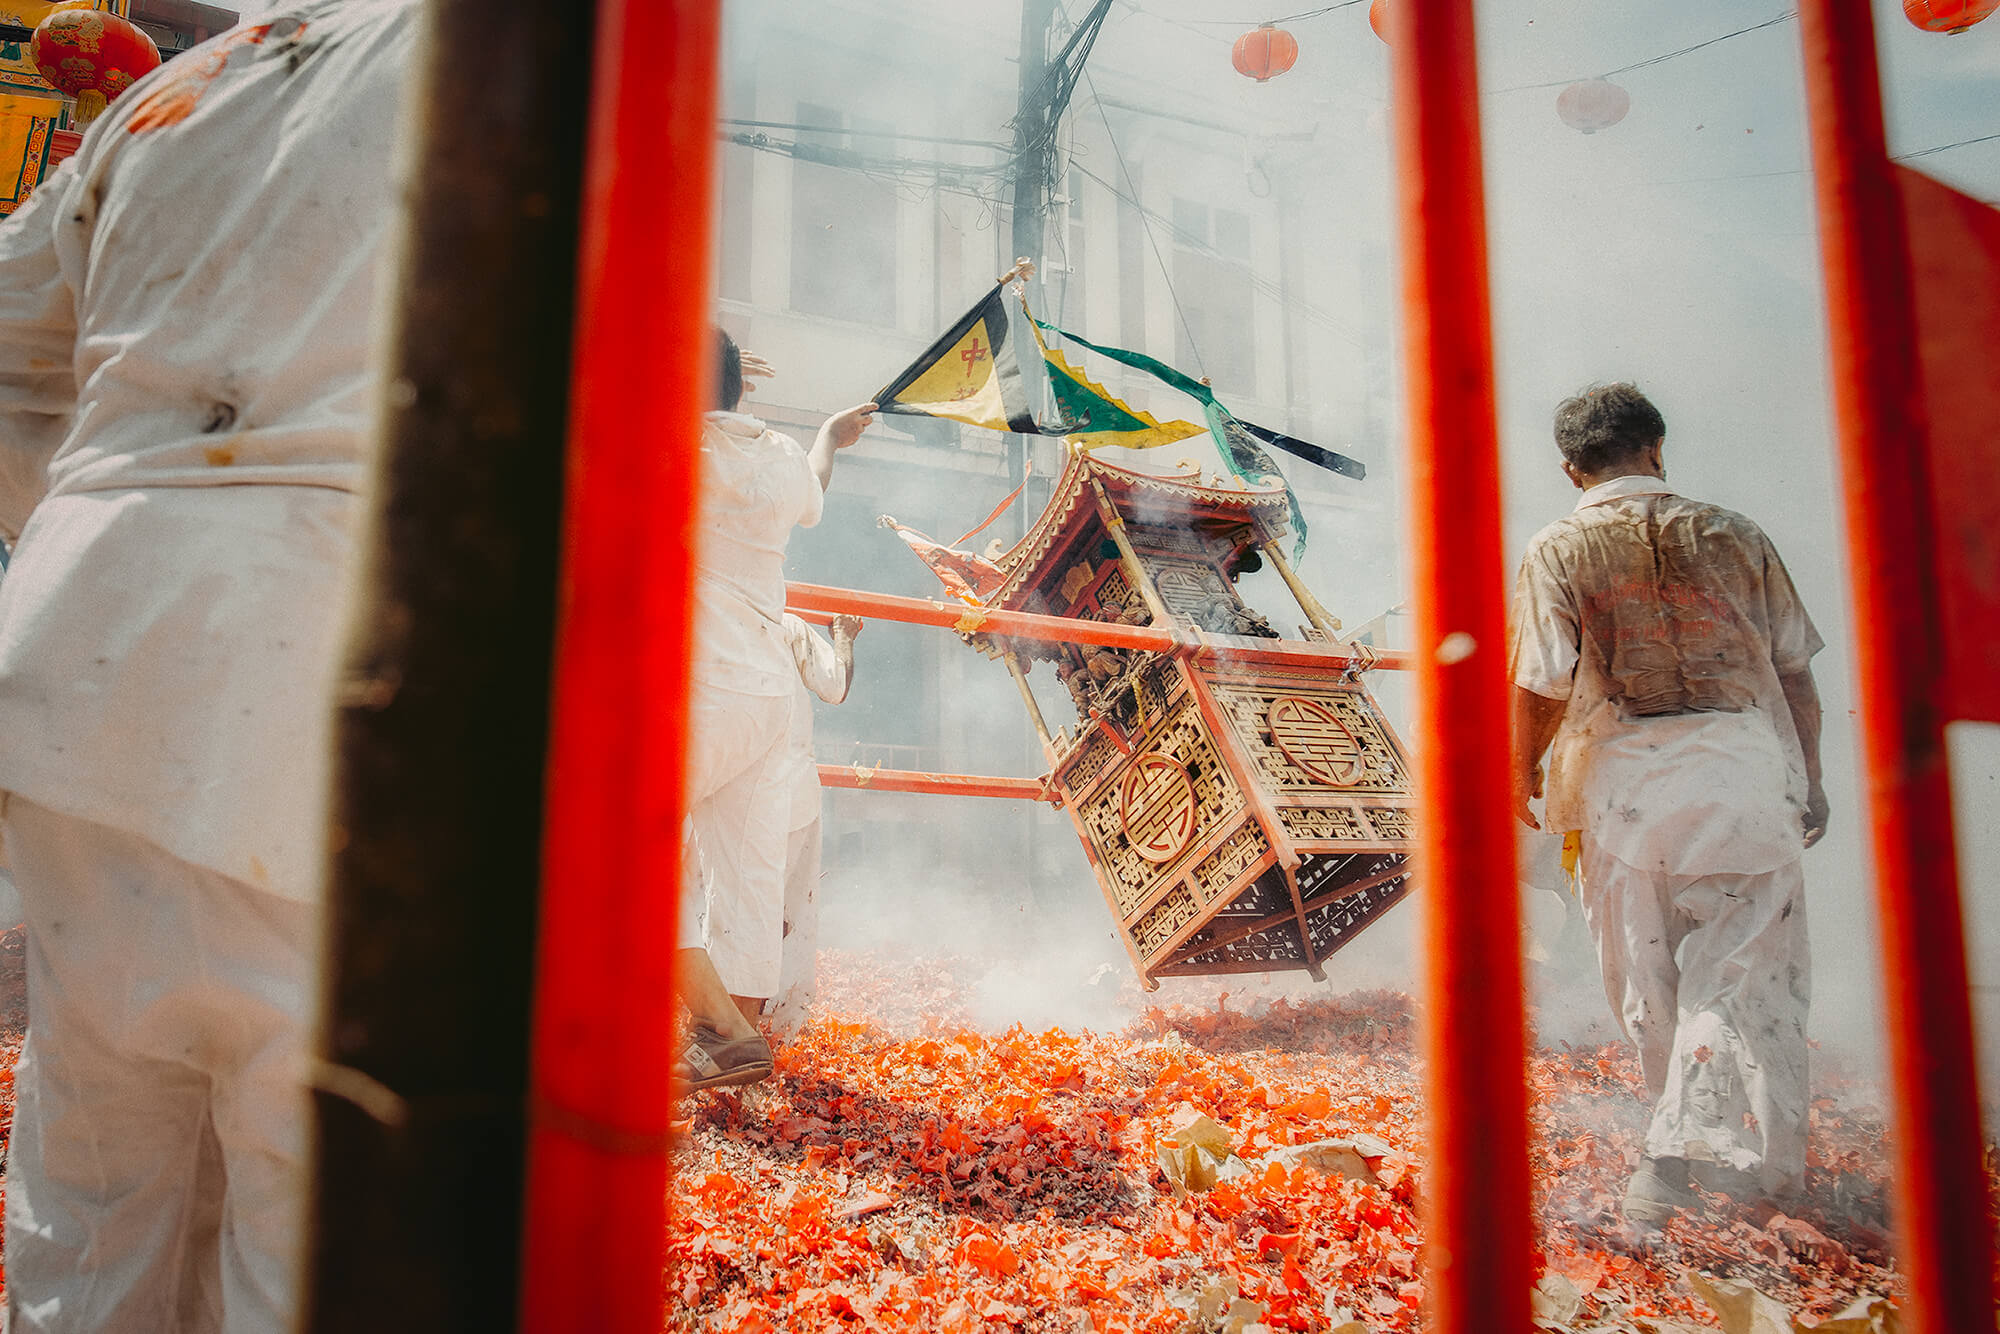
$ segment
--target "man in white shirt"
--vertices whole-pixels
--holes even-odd
[[[784,626],[799,678],[788,741],[788,764],[792,770],[782,916],[783,928],[778,990],[765,1006],[772,1032],[783,1040],[800,1028],[813,998],[816,973],[817,923],[816,895],[821,867],[821,792],[813,740],[813,695],[830,704],[843,703],[851,686],[854,668],[852,642],[864,623],[856,616],[836,616],[831,623],[831,643],[795,614],[785,614]]]
[[[79,151],[0,228],[0,538],[17,543],[0,595],[0,832],[29,924],[30,1032],[19,1065],[6,1197],[6,1291],[15,1332],[288,1329],[296,1306],[308,1161],[307,1059],[317,994],[318,924],[331,689],[374,390],[368,343],[395,202],[388,166],[419,9],[415,0],[310,0],[280,4],[135,83],[93,124]]]
[[[743,358],[733,341],[720,330],[719,410],[707,414],[701,446],[703,481],[701,544],[698,560],[696,655],[691,685],[687,798],[704,877],[689,870],[681,887],[681,940],[706,942],[679,950],[678,973],[682,995],[696,1022],[672,1078],[683,1091],[756,1082],[772,1073],[771,1049],[750,1021],[778,989],[782,949],[785,858],[791,803],[787,742],[800,677],[782,623],[785,604],[784,553],[792,527],[817,524],[836,453],[856,441],[872,420],[873,403],[845,410],[823,423],[811,452],[737,409],[743,392]]]
[[[1553,832],[1581,833],[1581,895],[1611,1005],[1637,1046],[1654,1105],[1642,1164],[1627,1187],[1624,1214],[1640,1226],[1659,1227],[1676,1211],[1701,1207],[1688,1182],[1739,1197],[1782,1197],[1802,1185],[1808,1108],[1806,1020],[1810,980],[1801,851],[1821,838],[1828,818],[1819,765],[1820,707],[1809,663],[1822,644],[1772,543],[1749,518],[1677,495],[1664,479],[1664,418],[1633,385],[1589,388],[1558,407],[1554,428],[1565,474],[1582,493],[1574,513],[1548,526],[1530,542],[1517,585],[1512,656],[1519,817],[1539,828],[1527,800],[1544,792],[1540,759],[1553,740],[1544,820]]]

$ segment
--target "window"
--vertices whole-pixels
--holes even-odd
[[[1128,348],[1147,348],[1146,331],[1145,275],[1151,252],[1145,233],[1145,219],[1132,199],[1120,194],[1117,206],[1117,224],[1119,319],[1122,340]],[[1137,198],[1137,183],[1135,177],[1128,180],[1127,189]]]
[[[882,129],[862,121],[850,126],[840,111],[800,102],[797,123],[818,128],[798,131],[799,151],[793,165],[792,190],[790,305],[797,312],[894,328],[897,308],[896,273],[897,198],[889,186],[859,170],[854,153],[881,153],[886,139],[851,135],[850,129]]]
[[[1172,205],[1175,287],[1182,311],[1177,320],[1177,362],[1182,370],[1204,372],[1224,395],[1256,396],[1257,390],[1250,217],[1244,213],[1177,198]]]

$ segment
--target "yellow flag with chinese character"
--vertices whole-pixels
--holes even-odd
[[[874,398],[883,413],[941,417],[995,430],[1033,434],[1041,432],[1033,419],[1021,371],[1010,336],[1008,314],[998,285]]]

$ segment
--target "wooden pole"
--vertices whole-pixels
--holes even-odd
[[[1529,1194],[1526,1047],[1518,899],[1510,886],[1514,857],[1499,464],[1494,403],[1475,37],[1472,0],[1428,0],[1389,6],[1410,444],[1410,524],[1417,625],[1417,767],[1421,820],[1418,863],[1427,958],[1424,1045],[1434,1164],[1426,1174],[1430,1334],[1528,1334],[1534,1269]]]
[[[1328,613],[1308,587],[1301,581],[1276,541],[1268,541],[1262,544],[1261,549],[1280,574],[1312,626],[1331,642],[1336,642],[1341,623]]]
[[[1137,626],[1079,618],[1051,616],[822,585],[787,584],[788,610],[807,618],[845,614],[1007,638],[1163,652],[1186,652],[1193,660],[1275,666],[1307,667],[1332,671],[1370,668],[1409,669],[1415,658],[1403,650],[1372,650],[1338,642],[1328,645],[1307,642],[1228,637],[1227,641],[1155,625]]]
[[[1053,803],[1054,797],[1042,779],[1036,779],[869,768],[855,765],[821,764],[817,766],[821,785],[825,787],[887,792],[1020,799]]]
[[[1010,650],[1004,655],[1004,661],[1022,696],[1035,730],[1046,752],[1052,745],[1052,738],[1039,704],[1035,697],[1016,653]]]
[[[1089,480],[1100,515],[1118,550],[1122,567],[1128,580],[1144,601],[1155,626],[1166,628],[1174,624],[1170,613],[1154,585],[1149,573],[1140,561],[1126,533],[1124,520],[1112,504],[1101,484],[1094,475]]]
[[[1936,478],[1929,467],[1906,221],[1885,143],[1871,8],[1846,0],[1805,0],[1799,8],[1820,224],[1840,452],[1849,495],[1846,514],[1878,912],[1895,1092],[1899,1259],[1911,1278],[1909,1317],[1915,1334],[1955,1334],[1993,1327],[1992,1252],[1944,717],[1947,629],[1937,573]]]
[[[361,548],[364,560],[338,708],[324,1024],[318,1047],[316,1181],[303,1327],[321,1334],[491,1334],[516,1327],[533,971],[565,424],[574,278],[560,258],[575,251],[595,3],[572,0],[436,0],[424,7],[412,50],[400,241],[384,324],[377,460]]]
[[[543,940],[538,961],[523,1330],[654,1334],[663,1327],[673,999],[693,570],[697,558],[701,413],[713,400],[714,352],[709,294],[712,178],[719,36],[718,0],[601,0],[578,281],[579,332],[574,359],[561,630],[549,775]],[[482,78],[504,84],[490,61],[468,62]],[[553,33],[575,22],[568,12],[546,23]]]

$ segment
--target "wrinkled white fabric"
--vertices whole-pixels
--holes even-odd
[[[702,545],[698,563],[695,680],[747,695],[791,695],[797,689],[797,676],[781,622],[785,606],[784,555],[792,527],[816,525],[823,510],[823,491],[801,447],[791,438],[767,429],[759,419],[736,413],[712,412],[706,416],[701,446],[703,472]]]
[[[779,984],[765,1010],[772,1032],[782,1040],[795,1036],[804,1022],[816,994],[817,896],[821,870],[821,823],[817,817],[808,824],[794,829],[788,836],[783,907],[783,937]]]
[[[0,821],[30,927],[30,1032],[21,1062],[7,1196],[6,1278],[15,1331],[107,1332],[286,1330],[297,1302],[300,1216],[307,1194],[306,1046],[317,988],[317,929],[332,670],[374,394],[368,352],[395,199],[388,163],[398,131],[418,0],[285,0],[136,83],[95,122],[77,153],[0,230],[0,537],[19,537],[0,594]]]
[[[782,1039],[792,1037],[802,1025],[816,989],[817,891],[821,866],[821,791],[813,742],[813,696],[836,705],[845,699],[849,681],[832,644],[797,616],[787,613],[782,620],[799,678],[788,743],[791,796],[782,911],[783,925],[779,983],[765,1009],[774,1033]]]
[[[1679,496],[1657,477],[1620,477],[1584,492],[1573,514],[1546,527],[1530,544],[1518,579],[1510,676],[1517,686],[1568,704],[1549,756],[1546,824],[1556,831],[1583,830],[1627,864],[1682,875],[1771,871],[1798,857],[1807,784],[1803,753],[1779,677],[1806,670],[1822,644],[1770,540],[1744,516]]]
[[[689,804],[699,859],[699,879],[683,882],[680,915],[681,939],[704,944],[717,973],[732,995],[769,998],[778,988],[784,935],[783,901],[791,775],[787,743],[794,701],[788,696],[741,695],[706,687],[695,691],[690,702]]]
[[[1809,1106],[1806,1022],[1810,996],[1810,965],[1801,861],[1765,873],[1674,876],[1632,868],[1585,837],[1579,887],[1585,916],[1596,940],[1607,998],[1637,1048],[1654,1107],[1646,1138],[1646,1155],[1716,1162],[1753,1174],[1767,1192],[1780,1197],[1803,1185]]]
[[[17,1104],[7,1163],[7,1294],[14,1334],[158,1334],[162,1331],[262,1334],[289,1328],[297,1297],[309,1160],[306,1078],[319,924],[317,910],[180,860],[136,836],[56,813],[9,795],[2,817],[27,911],[29,1034],[15,1072]]]
[[[833,645],[799,617],[787,612],[783,618],[783,628],[799,678],[788,744],[788,758],[792,776],[788,830],[795,831],[820,819],[821,793],[813,740],[813,696],[837,705],[844,700],[848,682]]]
[[[188,861],[304,902],[316,894],[332,643],[364,456],[372,388],[367,353],[394,198],[386,161],[397,133],[416,0],[320,0],[282,5],[138,82],[92,125],[79,151],[0,229],[0,536],[21,535],[0,599],[0,786],[49,808],[125,829]]]

